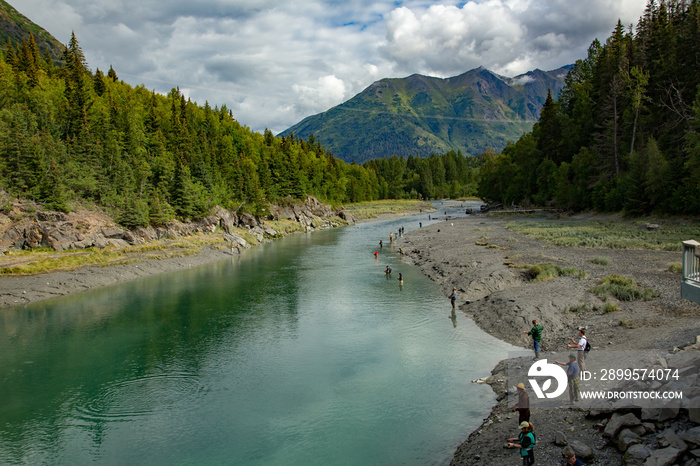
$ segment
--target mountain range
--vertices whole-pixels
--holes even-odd
[[[293,134],[303,139],[311,135],[338,158],[350,162],[361,163],[371,159],[411,155],[424,157],[433,154],[442,154],[452,150],[468,155],[478,155],[490,148],[499,151],[510,141],[516,141],[522,134],[531,130],[550,90],[555,100],[564,85],[564,79],[572,65],[550,71],[535,70],[512,78],[501,76],[482,67],[477,68],[457,76],[445,79],[414,74],[405,78],[388,78],[377,81],[349,100],[322,113],[308,117],[281,133],[285,135]]]
[[[5,48],[5,44],[9,41],[16,47],[23,41],[27,41],[31,32],[34,36],[37,48],[42,57],[49,55],[54,62],[59,62],[62,58],[64,47],[60,42],[44,29],[37,25],[20,13],[13,7],[4,0],[0,0],[0,48]]]
[[[482,67],[445,79],[414,74],[405,78],[388,78],[377,81],[349,100],[324,112],[307,118],[284,131],[280,135],[294,134],[305,140],[311,135],[336,157],[348,162],[361,163],[371,159],[411,155],[423,157],[433,154],[443,154],[451,150],[468,155],[478,155],[490,148],[498,152],[510,141],[516,141],[524,133],[530,131],[550,90],[555,98],[564,86],[564,79],[571,65],[550,71],[535,70],[512,78],[501,76]],[[65,47],[45,30],[18,12],[4,0],[0,0],[0,48],[9,40],[16,45],[29,39],[30,31],[34,36],[40,53],[56,62],[61,61]]]

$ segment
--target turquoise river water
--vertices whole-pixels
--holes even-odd
[[[449,302],[436,285],[407,263],[389,246],[389,235],[403,225],[407,231],[429,223],[425,215],[289,236],[208,266],[133,281],[21,307],[0,310],[0,464],[109,465],[448,465],[456,447],[477,427],[495,401],[490,387],[470,382],[485,375],[512,347],[485,334],[459,311],[453,320]],[[384,242],[377,261],[373,255],[381,238]],[[464,209],[441,206],[454,216]],[[387,264],[394,270],[390,278],[383,273]],[[402,272],[403,286],[395,278]]]

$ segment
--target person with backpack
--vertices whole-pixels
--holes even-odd
[[[511,438],[507,440],[508,447],[520,448],[520,453],[523,460],[523,466],[529,466],[534,465],[535,460],[534,455],[534,448],[536,441],[533,424],[524,420],[519,426],[521,431],[517,438]],[[513,443],[517,441],[520,443]]]
[[[587,337],[585,335],[585,330],[582,326],[579,330],[579,334],[578,341],[573,337],[571,337],[571,343],[567,345],[570,349],[575,349],[577,354],[577,363],[581,372],[586,371],[585,361],[586,351],[587,346],[590,351],[590,345],[588,345]]]
[[[539,347],[542,337],[543,326],[538,324],[537,320],[532,319],[533,326],[530,331],[524,331],[522,332],[532,336],[535,355],[534,359],[536,360],[539,359]]]

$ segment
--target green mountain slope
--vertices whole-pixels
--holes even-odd
[[[406,78],[379,80],[349,100],[322,113],[307,118],[281,133],[285,135],[292,133],[304,139],[311,134],[340,159],[361,163],[368,160],[396,155],[417,155],[422,157],[454,150],[477,156],[489,147],[499,151],[509,141],[514,141],[531,129],[546,98],[549,88],[555,97],[563,86],[567,68],[547,72],[536,70],[514,78],[505,78],[483,68],[478,68],[455,77],[444,79],[414,74]]]
[[[54,61],[58,61],[62,59],[63,51],[65,47],[48,32],[25,17],[4,0],[0,0],[0,48],[4,49],[8,40],[16,47],[23,41],[28,41],[31,32],[33,33],[38,50],[43,58],[47,53]]]

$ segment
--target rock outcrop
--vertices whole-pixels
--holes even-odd
[[[160,227],[139,227],[132,229],[123,228],[102,212],[86,211],[66,213],[45,211],[37,204],[15,204],[11,211],[0,213],[0,250],[46,248],[58,251],[91,248],[120,247],[145,243],[166,238],[175,238],[199,234],[214,233],[218,228],[223,231],[227,240],[241,247],[248,247],[247,241],[235,234],[235,229],[245,229],[260,242],[280,236],[279,232],[265,224],[265,219],[246,213],[238,213],[216,206],[207,217],[188,222],[172,221]],[[340,208],[334,209],[309,196],[304,203],[289,202],[287,207],[271,206],[269,220],[289,219],[298,222],[303,230],[321,229],[337,226],[342,222],[353,223],[353,218]]]

